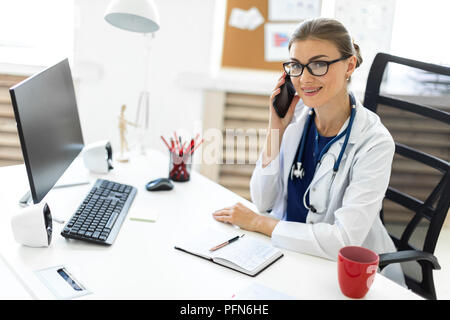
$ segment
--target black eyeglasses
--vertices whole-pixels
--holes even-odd
[[[321,76],[325,75],[328,71],[330,65],[336,62],[349,58],[351,56],[344,56],[340,58],[330,61],[313,61],[305,65],[298,62],[291,61],[283,63],[283,67],[288,76],[296,77],[301,76],[306,66],[307,70],[308,68],[309,73],[315,76]]]

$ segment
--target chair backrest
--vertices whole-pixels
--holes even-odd
[[[425,236],[420,250],[434,254],[436,244],[450,205],[450,166],[448,160],[417,149],[397,141],[395,135],[393,135],[396,147],[396,155],[414,162],[418,165],[432,168],[440,172],[440,179],[437,180],[437,184],[433,184],[430,193],[422,199],[392,187],[392,176],[385,198],[407,209],[413,213],[400,236],[390,235],[399,251],[404,250],[417,250],[416,246],[411,244],[411,236],[415,231],[420,222],[425,218],[428,222],[428,228],[425,232]],[[450,68],[399,57],[383,53],[378,53],[373,62],[368,77],[364,100],[364,106],[379,114],[379,105],[387,110],[391,108],[399,109],[406,113],[412,113],[419,115],[420,119],[431,119],[438,122],[445,127],[440,140],[446,140],[442,143],[447,144],[447,150],[450,143],[450,113],[436,108],[401,99],[397,96],[379,93],[385,70],[388,63],[397,64],[425,71],[428,74],[434,74],[446,76],[450,76]],[[416,136],[412,135],[403,140],[414,141],[420,133],[415,132]],[[407,285],[411,288],[413,280],[406,277]],[[411,122],[410,132],[414,132],[414,123]],[[423,183],[419,177],[415,183]],[[443,154],[448,156],[448,150]],[[382,220],[384,220],[382,209]]]

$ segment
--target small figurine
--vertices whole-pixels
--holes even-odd
[[[127,125],[136,126],[137,125],[125,119],[125,115],[124,115],[126,107],[126,105],[122,105],[121,112],[121,113],[119,117],[119,123],[120,141],[121,145],[120,150],[120,155],[117,160],[117,161],[122,162],[126,162],[130,161],[128,156],[124,154],[124,150],[129,151],[128,143],[126,139]]]

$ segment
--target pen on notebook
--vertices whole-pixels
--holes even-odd
[[[216,246],[208,250],[210,251],[214,251],[219,249],[237,240],[245,235],[245,234],[240,235],[242,236],[237,236]]]

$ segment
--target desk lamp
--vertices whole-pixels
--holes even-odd
[[[153,39],[155,33],[160,27],[158,12],[153,0],[112,0],[107,8],[104,17],[107,22],[114,26],[127,31],[141,33],[145,36],[146,48],[145,57],[146,67],[144,87],[139,96],[136,118],[136,124],[138,124],[140,133],[139,135],[141,154],[145,153],[144,145],[143,141],[145,132],[148,130],[149,114],[149,93],[147,89],[148,79],[148,63],[150,47],[149,33]]]

